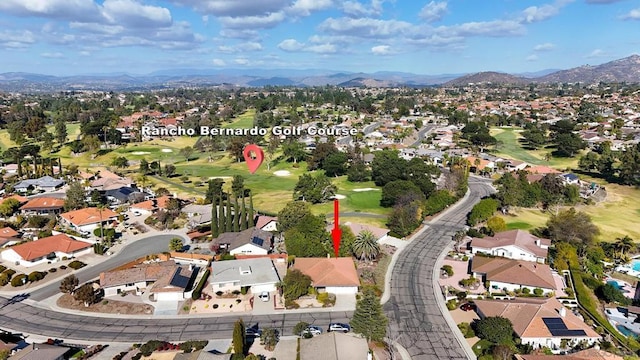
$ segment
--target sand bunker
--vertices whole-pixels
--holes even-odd
[[[150,152],[138,151],[134,151],[136,152],[131,152],[132,155],[146,155],[150,154]]]
[[[213,177],[209,177],[210,180],[215,179],[231,179],[234,177],[226,176],[215,176]]]
[[[174,151],[171,149],[165,149],[167,148],[161,150],[161,152],[165,153],[170,153]]]
[[[346,197],[345,195],[337,194],[336,194],[332,197],[335,199],[345,199]]]
[[[380,189],[372,188],[357,188],[352,190],[355,192],[359,192],[370,191],[377,191]]]
[[[291,175],[290,171],[286,170],[279,170],[274,172],[274,175],[279,176],[287,176]]]

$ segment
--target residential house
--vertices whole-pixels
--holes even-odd
[[[17,352],[9,357],[9,360],[61,360],[66,359],[64,355],[72,349],[68,347],[46,344],[47,343],[39,344],[34,343]]]
[[[360,285],[360,280],[351,257],[340,257],[336,258],[296,258],[292,269],[298,270],[312,278],[312,286],[320,291],[337,294],[356,294]]]
[[[181,300],[191,296],[191,292],[199,271],[199,268],[192,265],[178,265],[174,260],[163,261],[139,264],[131,268],[108,271],[100,274],[100,286],[104,290],[105,296],[114,296],[125,292],[134,291],[137,295],[141,295],[144,291],[150,291],[156,301],[164,301]]]
[[[255,221],[255,227],[258,229],[265,231],[272,232],[276,232],[277,230],[277,217],[268,216],[264,215],[258,215]]]
[[[565,185],[579,185],[580,181],[578,176],[575,174],[571,173],[568,173],[560,175],[560,177]]]
[[[81,256],[89,254],[93,252],[92,244],[84,241],[79,241],[72,238],[65,234],[59,234],[14,246],[3,251],[0,255],[3,260],[21,265],[26,267],[30,267],[50,261],[54,262],[64,257],[68,258]]]
[[[109,202],[114,205],[119,205],[137,201],[144,200],[147,195],[134,187],[128,186],[121,186],[116,188],[108,188],[105,190],[101,191],[106,197]]]
[[[266,257],[236,260],[215,261],[211,263],[211,274],[209,279],[213,292],[223,291],[224,292],[229,292],[243,288],[250,288],[251,292],[255,294],[265,291],[270,292],[276,290],[276,284],[281,280],[271,259]]]
[[[213,204],[202,205],[194,204],[189,204],[181,209],[181,213],[182,212],[186,214],[189,220],[190,225],[193,227],[204,224],[212,222],[212,214]]]
[[[542,289],[543,294],[553,293],[556,289],[555,281],[550,268],[548,265],[535,262],[520,260],[515,260],[499,257],[495,258],[476,255],[472,258],[471,271],[474,277],[488,283],[487,291],[493,292],[513,291],[527,289],[532,294],[536,288]]]
[[[135,183],[129,178],[120,176],[112,172],[105,170],[103,170],[98,173],[98,178],[92,181],[89,188],[97,190],[104,191],[118,189],[122,187],[132,187]]]
[[[521,339],[522,344],[529,344],[535,349],[545,347],[555,350],[559,350],[562,342],[567,342],[570,347],[582,342],[593,344],[601,338],[593,329],[572,312],[567,310],[555,297],[545,299],[527,298],[521,298],[514,300],[502,300],[498,301],[484,300],[476,300],[477,313],[481,318],[497,316],[507,318],[512,322],[514,331]]]
[[[61,213],[64,207],[65,200],[60,198],[48,197],[39,197],[28,200],[26,204],[22,205],[19,209],[22,215],[57,215]]]
[[[489,255],[498,256],[516,260],[524,260],[545,263],[547,258],[548,249],[551,243],[550,239],[539,238],[525,231],[519,230],[510,230],[497,233],[493,236],[487,236],[483,238],[472,238],[470,245],[473,254],[482,253]]]
[[[98,227],[107,225],[118,218],[118,214],[108,208],[102,209],[92,207],[72,211],[60,214],[59,216],[62,223],[70,227],[74,230],[83,233],[91,233]]]
[[[65,184],[64,180],[56,179],[50,176],[44,176],[37,179],[30,179],[24,180],[14,185],[14,189],[16,192],[25,193],[31,190],[49,192],[55,191]]]
[[[158,210],[165,210],[170,199],[174,197],[167,195],[166,195],[153,199],[151,199],[130,205],[130,211],[137,211],[144,215],[149,215]]]
[[[239,232],[226,232],[219,235],[212,243],[212,249],[216,248],[221,251],[227,252],[232,255],[240,254],[247,255],[268,255],[273,249],[273,234],[269,232],[252,227]]]
[[[16,231],[13,229],[9,227],[3,227],[5,228],[0,228],[0,247],[7,247],[18,243],[22,241],[23,240],[19,238],[20,234]]]
[[[297,357],[297,349],[299,340],[299,360],[365,360],[369,359],[369,348],[366,339],[351,333],[331,332],[327,332],[308,339],[284,339],[279,342],[274,350],[274,357],[278,359],[293,359]]]

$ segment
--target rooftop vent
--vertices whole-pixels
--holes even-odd
[[[240,267],[239,270],[241,275],[250,275],[251,273],[251,267],[245,267],[247,268]]]

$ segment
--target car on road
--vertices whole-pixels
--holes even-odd
[[[329,332],[336,331],[347,333],[348,332],[352,330],[348,324],[340,323],[331,323],[329,326],[327,331]]]
[[[321,328],[318,326],[313,325],[309,325],[304,331],[303,329],[302,335],[304,336],[307,334],[314,336],[322,334],[322,328]]]
[[[465,303],[460,306],[460,308],[461,310],[466,311],[472,311],[476,309],[476,305],[472,303]]]
[[[269,294],[270,293],[266,291],[262,291],[258,296],[259,299],[264,302],[268,302],[270,297]]]
[[[250,337],[254,338],[261,337],[263,331],[256,327],[245,328],[245,337]]]

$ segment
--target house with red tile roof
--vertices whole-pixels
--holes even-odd
[[[14,246],[3,251],[0,255],[3,260],[12,263],[17,263],[22,266],[29,267],[50,261],[56,261],[64,257],[70,258],[93,253],[92,243],[76,240],[65,234],[59,234]]]
[[[312,286],[317,289],[336,294],[356,294],[360,285],[360,280],[355,267],[352,257],[339,257],[337,258],[296,258],[292,269],[298,270],[307,275],[312,279]]]
[[[473,254],[482,253],[495,256],[505,257],[510,259],[531,261],[545,263],[547,257],[548,249],[551,243],[550,239],[539,238],[525,231],[519,230],[510,230],[497,233],[493,236],[488,236],[481,238],[472,238],[470,245]]]
[[[3,227],[5,228],[0,228],[0,247],[5,247],[13,245],[22,241],[19,237],[20,235],[17,231],[9,227]]]
[[[545,299],[533,298],[521,298],[513,300],[475,300],[476,310],[481,318],[498,316],[509,319],[513,326],[514,331],[520,338],[523,344],[531,344],[535,349],[545,347],[559,351],[562,340],[566,340],[571,347],[582,341],[592,345],[602,337],[572,312],[565,308],[555,297]]]
[[[72,228],[73,230],[86,233],[91,233],[95,229],[99,227],[101,223],[104,226],[117,219],[118,214],[108,208],[102,209],[93,207],[91,208],[86,208],[63,213],[59,215],[62,223]]]
[[[277,217],[270,216],[264,215],[259,215],[256,220],[255,223],[255,227],[258,229],[265,231],[273,232],[277,231]]]
[[[487,291],[492,292],[497,292],[523,290],[527,288],[532,294],[536,288],[542,289],[544,295],[556,291],[556,285],[549,265],[534,262],[519,260],[515,260],[499,257],[488,257],[477,255],[472,258],[471,271],[474,277],[488,283]]]
[[[64,207],[64,199],[49,197],[39,197],[37,198],[33,198],[27,201],[28,202],[19,208],[22,215],[56,215],[61,213]]]

